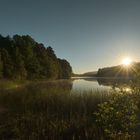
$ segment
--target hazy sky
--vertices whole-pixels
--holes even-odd
[[[52,46],[55,52],[58,57],[67,59],[72,66],[75,73],[83,73],[83,72],[96,70],[101,67],[108,66],[116,65],[121,63],[121,59],[126,56],[130,57],[135,61],[140,61],[140,0],[0,0],[0,33],[5,36],[6,35],[11,35],[17,34],[24,35],[28,34],[32,36],[35,40],[42,43],[46,46]]]

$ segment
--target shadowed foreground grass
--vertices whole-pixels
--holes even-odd
[[[90,140],[121,139],[119,140],[135,139],[139,137],[137,132],[139,119],[139,95],[136,91],[130,94],[124,93],[119,93],[114,91],[110,92],[110,93],[106,91],[102,92],[97,91],[93,91],[79,92],[81,91],[70,92],[71,87],[70,83],[63,82],[63,81],[58,84],[54,82],[44,82],[28,84],[20,86],[15,84],[17,86],[9,86],[12,88],[5,88],[5,86],[1,86],[0,93],[0,139],[6,139],[37,140]]]

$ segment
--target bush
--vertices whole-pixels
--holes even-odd
[[[138,124],[138,119],[137,115],[138,111],[138,105],[137,107],[138,102],[136,96],[137,95],[131,94],[126,93],[124,94],[112,94],[112,96],[110,100],[106,102],[102,103],[98,105],[98,112],[95,113],[96,119],[97,124],[100,126],[102,132],[105,136],[106,137],[112,139],[124,139],[122,140],[129,139],[134,139],[135,135],[135,129]]]

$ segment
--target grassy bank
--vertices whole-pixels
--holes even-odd
[[[139,137],[137,132],[138,126],[140,109],[139,104],[139,91],[137,90],[130,92],[132,93],[118,92],[114,91],[110,92],[89,91],[83,92],[80,91],[70,92],[72,86],[70,81],[64,82],[62,81],[58,83],[54,82],[42,82],[30,83],[22,84],[14,88],[5,88],[8,84],[3,86],[0,91],[0,139],[6,139],[41,140],[82,140],[118,139],[122,140],[127,139],[135,139]],[[14,84],[10,83],[12,85],[16,85],[14,82]]]

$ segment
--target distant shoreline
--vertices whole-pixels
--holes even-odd
[[[133,77],[103,77],[89,76],[72,76],[71,79],[123,79],[121,80],[125,79],[129,79],[127,80],[133,79],[137,79]]]

